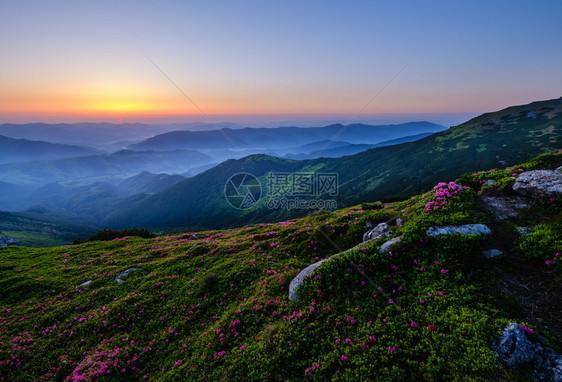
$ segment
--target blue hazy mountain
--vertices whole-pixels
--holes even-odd
[[[144,171],[156,173],[182,173],[203,165],[214,162],[214,159],[203,153],[193,150],[178,150],[166,152],[146,151],[141,152],[127,150],[123,150],[112,154],[95,155],[49,161],[38,161],[22,163],[13,163],[0,165],[0,181],[16,184],[42,185],[53,182],[72,181],[78,180],[90,183],[94,180],[105,180],[115,178],[124,179]]]
[[[197,150],[210,149],[268,149],[287,148],[305,145],[324,140],[334,140],[343,141],[353,144],[374,144],[384,141],[429,132],[437,132],[445,130],[443,126],[427,122],[411,122],[403,124],[387,125],[378,125],[352,124],[348,126],[337,124],[322,127],[308,128],[290,127],[268,128],[253,128],[233,129],[227,128],[211,131],[175,131],[157,135],[139,143],[130,145],[129,148],[135,150],[151,150],[166,151],[178,149],[193,149]]]
[[[419,140],[433,134],[428,132],[410,136],[408,136],[382,142],[375,144],[353,144],[345,142],[340,142],[322,141],[302,146],[294,150],[295,154],[287,154],[282,157],[290,159],[310,159],[318,157],[332,158],[336,158],[349,155],[353,155],[373,148],[394,145]]]
[[[100,154],[101,151],[87,147],[75,146],[62,144],[58,144],[42,141],[35,141],[24,139],[15,139],[0,135],[0,163],[5,163],[24,162],[36,160],[52,160]]]

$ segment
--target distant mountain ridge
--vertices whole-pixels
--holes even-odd
[[[314,147],[313,151],[303,152],[299,154],[288,154],[284,156],[284,158],[301,160],[306,159],[312,159],[317,157],[332,158],[336,158],[349,155],[353,155],[373,148],[394,145],[418,140],[427,137],[433,133],[422,133],[416,135],[397,138],[392,140],[382,142],[375,144],[352,144],[344,142],[339,142],[335,145],[328,141],[323,141],[325,144],[317,144],[319,143],[302,146],[301,148],[308,149]]]
[[[92,148],[86,147],[52,143],[43,141],[35,141],[24,139],[15,139],[0,135],[0,164],[5,163],[26,162],[36,160],[51,160],[92,155],[101,154],[101,151]]]
[[[11,183],[39,185],[54,182],[93,178],[123,178],[132,176],[144,171],[156,172],[181,173],[208,163],[213,163],[214,159],[203,153],[193,150],[178,150],[166,152],[147,151],[143,152],[126,150],[122,150],[112,154],[93,155],[89,156],[48,161],[38,161],[22,163],[15,163],[0,165],[0,181]]]
[[[223,195],[226,182],[232,175],[242,172],[250,173],[259,179],[264,188],[267,183],[267,174],[274,172],[310,172],[337,173],[339,177],[338,208],[394,195],[413,194],[424,190],[445,178],[453,178],[462,174],[482,168],[503,167],[528,160],[534,156],[562,148],[562,98],[513,107],[482,115],[460,125],[413,142],[373,149],[351,156],[298,161],[271,157],[263,155],[255,155],[236,160],[229,160],[201,174],[185,180],[122,211],[117,211],[108,218],[107,225],[118,227],[130,226],[187,227],[199,227],[222,228],[242,225],[249,222],[277,221],[301,215],[307,211],[295,210],[291,211],[266,208],[267,198],[263,198],[250,210],[238,211],[229,206]]]
[[[270,148],[269,149],[294,147],[324,140],[331,140],[335,139],[355,144],[374,144],[384,141],[421,133],[442,131],[446,127],[428,122],[411,122],[395,125],[375,125],[353,124],[346,126],[340,124],[311,128],[288,127],[270,128],[253,128],[233,129],[227,128],[211,131],[176,131],[160,134],[139,143],[130,145],[129,148],[135,150],[149,150],[166,151],[176,149],[194,149],[199,150],[203,148],[224,149]]]
[[[24,139],[72,145],[90,146],[107,151],[114,151],[120,149],[125,145],[145,139],[152,136],[163,132],[172,130],[174,128],[164,125],[151,125],[136,123],[122,123],[118,124],[108,123],[59,123],[55,124],[39,123],[17,124],[8,123],[4,124],[0,124],[0,134],[15,139]]]

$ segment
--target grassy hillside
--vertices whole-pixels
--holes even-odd
[[[25,213],[16,213],[0,212],[0,235],[5,235],[16,239],[24,246],[35,246],[46,247],[63,245],[72,243],[75,238],[82,236],[89,236],[95,232],[94,229],[81,225],[69,223],[69,219],[65,217],[58,217],[49,212],[47,217],[44,216],[44,210],[36,209]]]
[[[477,171],[482,168],[503,167],[526,161],[539,154],[555,150],[562,146],[562,98],[503,109],[497,112],[485,114],[460,125],[414,142],[373,149],[351,156],[333,159],[323,158],[315,160],[293,161],[259,155],[227,161],[203,173],[179,183],[172,187],[122,211],[117,211],[107,219],[107,225],[119,228],[134,225],[158,228],[165,227],[197,227],[224,228],[238,226],[252,222],[269,222],[302,216],[303,210],[270,209],[266,206],[270,199],[265,195],[251,210],[239,211],[231,208],[224,196],[224,187],[230,177],[238,172],[249,172],[258,178],[265,192],[268,184],[267,175],[273,172],[297,172],[336,173],[339,177],[338,195],[334,197],[340,207],[350,206],[361,202],[396,196],[412,195],[431,187],[445,177],[451,179],[466,172]]]
[[[328,213],[315,213],[301,219],[269,224],[257,224],[224,231],[210,231],[149,239],[127,238],[67,247],[40,249],[13,247],[0,249],[0,375],[8,380],[99,381],[139,380],[160,381],[188,380],[227,381],[317,380],[352,381],[358,380],[419,381],[451,380],[464,381],[530,379],[530,370],[512,370],[499,364],[489,347],[499,328],[509,321],[524,323],[537,334],[550,339],[550,346],[559,347],[562,330],[546,317],[541,326],[518,300],[517,294],[508,298],[498,286],[500,271],[509,279],[518,265],[541,279],[528,287],[541,289],[560,284],[562,272],[560,258],[553,252],[560,238],[562,201],[554,199],[535,200],[516,220],[496,225],[481,203],[481,195],[511,195],[509,187],[518,171],[561,166],[562,154],[548,155],[516,168],[471,174],[462,178],[466,185],[442,184],[408,200],[386,204],[372,203]],[[486,223],[493,229],[491,237],[454,235],[429,238],[424,231],[432,225]],[[391,253],[379,254],[382,238],[343,252],[359,243],[368,226],[388,221],[395,236],[402,235],[402,243],[392,248]],[[288,301],[289,281],[309,264],[331,256],[304,284],[296,301]],[[486,260],[481,252],[506,241],[510,236],[508,255]],[[515,223],[537,228],[535,233],[524,238],[515,235]],[[441,186],[451,190],[446,205],[439,198]],[[535,305],[552,310],[552,301],[535,300]],[[498,184],[482,187],[481,181],[492,177]],[[137,269],[121,277],[122,284],[115,280],[120,273],[133,267]],[[395,224],[397,217],[404,220],[402,227]]]

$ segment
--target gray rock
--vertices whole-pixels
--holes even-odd
[[[400,237],[396,237],[383,243],[380,248],[379,251],[380,254],[387,252],[389,252],[392,246],[393,246],[396,244],[401,242],[401,238]]]
[[[497,180],[489,179],[488,180],[484,180],[483,183],[483,184],[488,185],[492,185],[498,182],[495,181]]]
[[[531,233],[534,232],[534,229],[527,227],[516,227],[516,230],[520,235],[525,236],[526,236]]]
[[[89,280],[79,285],[80,286],[87,286],[91,284],[92,280]]]
[[[554,363],[554,365],[552,368],[552,380],[555,382],[562,382],[562,356],[558,356]]]
[[[363,242],[365,242],[373,240],[382,237],[390,237],[392,233],[387,223],[380,223],[374,228],[370,230],[363,235]]]
[[[458,233],[466,235],[472,234],[481,235],[487,235],[491,234],[491,230],[487,226],[483,224],[467,224],[465,225],[459,225],[457,226],[453,225],[437,227],[438,226],[431,227],[426,231],[426,235],[432,237],[443,235],[454,234]]]
[[[399,227],[403,227],[404,225],[404,220],[401,218],[397,218],[396,221],[396,225]]]
[[[525,333],[519,325],[515,323],[510,323],[502,330],[502,334],[500,337],[496,338],[492,346],[493,352],[498,355],[499,359],[504,363],[512,367],[523,363],[530,362],[535,357],[534,346],[532,342],[527,339]]]
[[[298,294],[297,290],[304,282],[314,270],[316,268],[321,265],[325,261],[330,259],[324,259],[310,265],[302,270],[291,282],[289,286],[289,300],[293,301],[298,298]]]
[[[562,194],[562,173],[554,170],[532,170],[534,171],[522,172],[517,178],[512,188],[518,193],[524,196],[536,197],[553,196],[560,194]]]
[[[562,173],[562,166],[558,167],[555,171],[559,173]]]
[[[493,213],[498,221],[505,221],[518,215],[518,210],[529,207],[529,205],[524,198],[517,196],[515,197],[482,197],[481,200],[483,204],[486,209]]]
[[[136,269],[138,268],[132,267],[134,268],[130,268],[122,272],[116,277],[115,281],[120,284],[123,282],[122,277],[126,277],[130,271],[131,272],[138,270]]]
[[[502,251],[495,249],[491,249],[489,250],[485,250],[482,252],[485,257],[487,258],[491,258],[502,255],[503,253]]]
[[[524,363],[531,363],[533,368],[534,380],[544,380],[562,382],[562,357],[551,348],[543,346],[540,342],[535,344],[528,339],[523,329],[517,323],[510,323],[502,330],[502,334],[494,340],[491,348],[501,361],[511,367],[516,367]],[[545,340],[541,336],[537,336],[539,340]]]

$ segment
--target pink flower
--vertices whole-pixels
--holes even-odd
[[[341,358],[342,362],[343,360],[347,360],[349,358],[347,357],[346,356],[342,354]]]
[[[416,327],[417,325],[418,324],[414,321],[411,322],[411,327]]]
[[[552,263],[552,261],[551,260],[547,260],[544,262],[548,265],[551,265]]]
[[[388,347],[389,352],[393,352],[397,349],[393,346],[388,346]]]
[[[243,345],[240,347],[241,352],[242,351],[244,351],[246,347]]]
[[[435,326],[433,324],[429,324],[431,325],[428,325],[428,329],[431,331],[434,331],[435,330]]]

